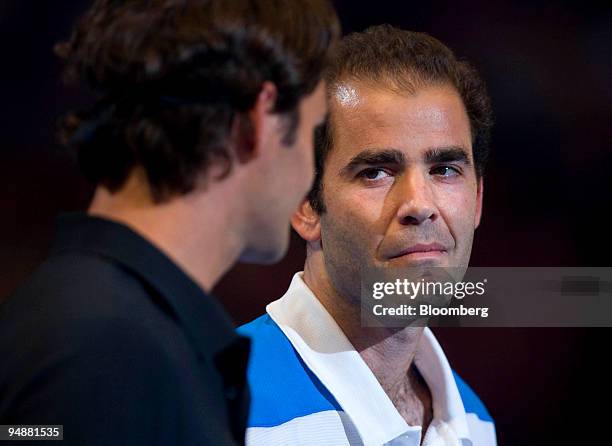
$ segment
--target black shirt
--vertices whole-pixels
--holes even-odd
[[[235,333],[233,325],[223,309],[164,254],[126,226],[103,219],[79,215],[61,217],[55,247],[51,256],[16,293],[0,307],[0,424],[60,424],[64,426],[64,445],[243,445],[249,402],[246,369],[249,351],[249,340]]]

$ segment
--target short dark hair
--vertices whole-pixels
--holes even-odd
[[[340,29],[336,13],[328,0],[97,0],[79,21],[69,41],[56,45],[56,53],[66,61],[65,78],[70,81],[84,81],[97,95],[97,103],[88,110],[70,113],[60,120],[60,139],[77,150],[79,164],[85,176],[95,184],[102,184],[113,193],[123,185],[133,167],[143,166],[155,201],[163,201],[172,196],[192,191],[199,177],[214,161],[224,164],[222,178],[230,172],[232,164],[228,146],[230,131],[235,119],[245,120],[245,112],[252,108],[265,80],[272,82],[278,91],[274,112],[287,118],[285,142],[289,144],[298,121],[297,108],[301,99],[313,91],[321,79],[330,49],[339,37]]]
[[[379,84],[394,91],[414,93],[420,87],[434,85],[451,85],[458,91],[466,108],[470,123],[475,167],[477,178],[482,177],[489,152],[490,131],[493,123],[490,99],[484,82],[473,67],[467,62],[458,60],[450,49],[436,39],[424,33],[405,31],[386,24],[367,28],[364,32],[350,34],[341,40],[334,53],[334,58],[326,70],[325,76],[329,96],[341,81],[350,80],[372,82]],[[314,182],[308,198],[313,209],[319,213],[325,212],[322,183],[325,160],[333,144],[333,111],[325,123],[317,129],[315,141],[315,156],[316,173]]]

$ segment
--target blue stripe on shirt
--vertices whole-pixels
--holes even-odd
[[[463,379],[453,370],[453,374],[462,400],[466,413],[473,413],[478,416],[479,419],[483,421],[493,422],[493,420],[483,403],[475,393]]]
[[[328,410],[342,411],[338,403],[328,390],[303,362],[289,341],[269,315],[265,314],[251,322],[238,328],[238,332],[252,339],[251,352],[248,373],[248,378],[251,390],[251,406],[248,427],[270,427],[277,426],[296,418]]]
[[[328,410],[343,410],[327,389],[305,364],[284,334],[267,313],[250,322],[238,328],[239,333],[251,338],[252,343],[248,374],[252,399],[248,427],[275,427],[296,418]],[[482,421],[494,422],[482,401],[454,370],[454,376],[466,413],[474,413]]]

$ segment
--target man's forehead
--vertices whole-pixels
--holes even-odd
[[[392,147],[405,150],[408,158],[422,156],[428,150],[438,147],[463,147],[471,155],[471,135],[468,117],[458,94],[452,87],[440,86],[424,88],[414,94],[399,94],[385,88],[357,81],[347,81],[334,85],[331,91],[330,113],[334,135],[334,149],[341,158],[349,157],[360,150]]]
[[[332,103],[335,102],[342,107],[354,107],[358,105],[360,98],[360,93],[358,90],[359,86],[355,82],[345,81],[334,85],[332,88]]]

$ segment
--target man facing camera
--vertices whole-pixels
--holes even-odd
[[[0,425],[63,425],[63,442],[72,445],[243,445],[249,402],[246,370],[250,341],[236,334],[231,320],[207,292],[237,260],[266,264],[281,259],[288,245],[289,219],[310,188],[314,176],[313,129],[323,121],[327,111],[322,73],[330,48],[339,34],[338,20],[328,0],[127,0],[97,0],[80,21],[68,42],[58,47],[58,52],[67,62],[67,76],[85,82],[99,99],[91,109],[66,117],[62,130],[66,143],[77,150],[80,167],[97,188],[87,213],[62,217],[53,254],[0,309]]]
[[[253,349],[249,373],[253,401],[247,432],[247,445],[496,445],[494,424],[483,404],[468,386],[452,371],[438,342],[428,328],[411,326],[403,328],[364,328],[360,321],[360,283],[364,276],[372,271],[424,265],[467,270],[474,232],[481,220],[483,192],[483,170],[487,156],[491,116],[489,99],[482,81],[467,63],[458,61],[449,49],[429,35],[380,26],[344,38],[326,77],[330,113],[328,123],[317,142],[317,174],[313,190],[291,220],[294,228],[308,244],[304,271],[295,275],[285,296],[267,306],[267,314],[242,327],[241,332],[252,337]]]

